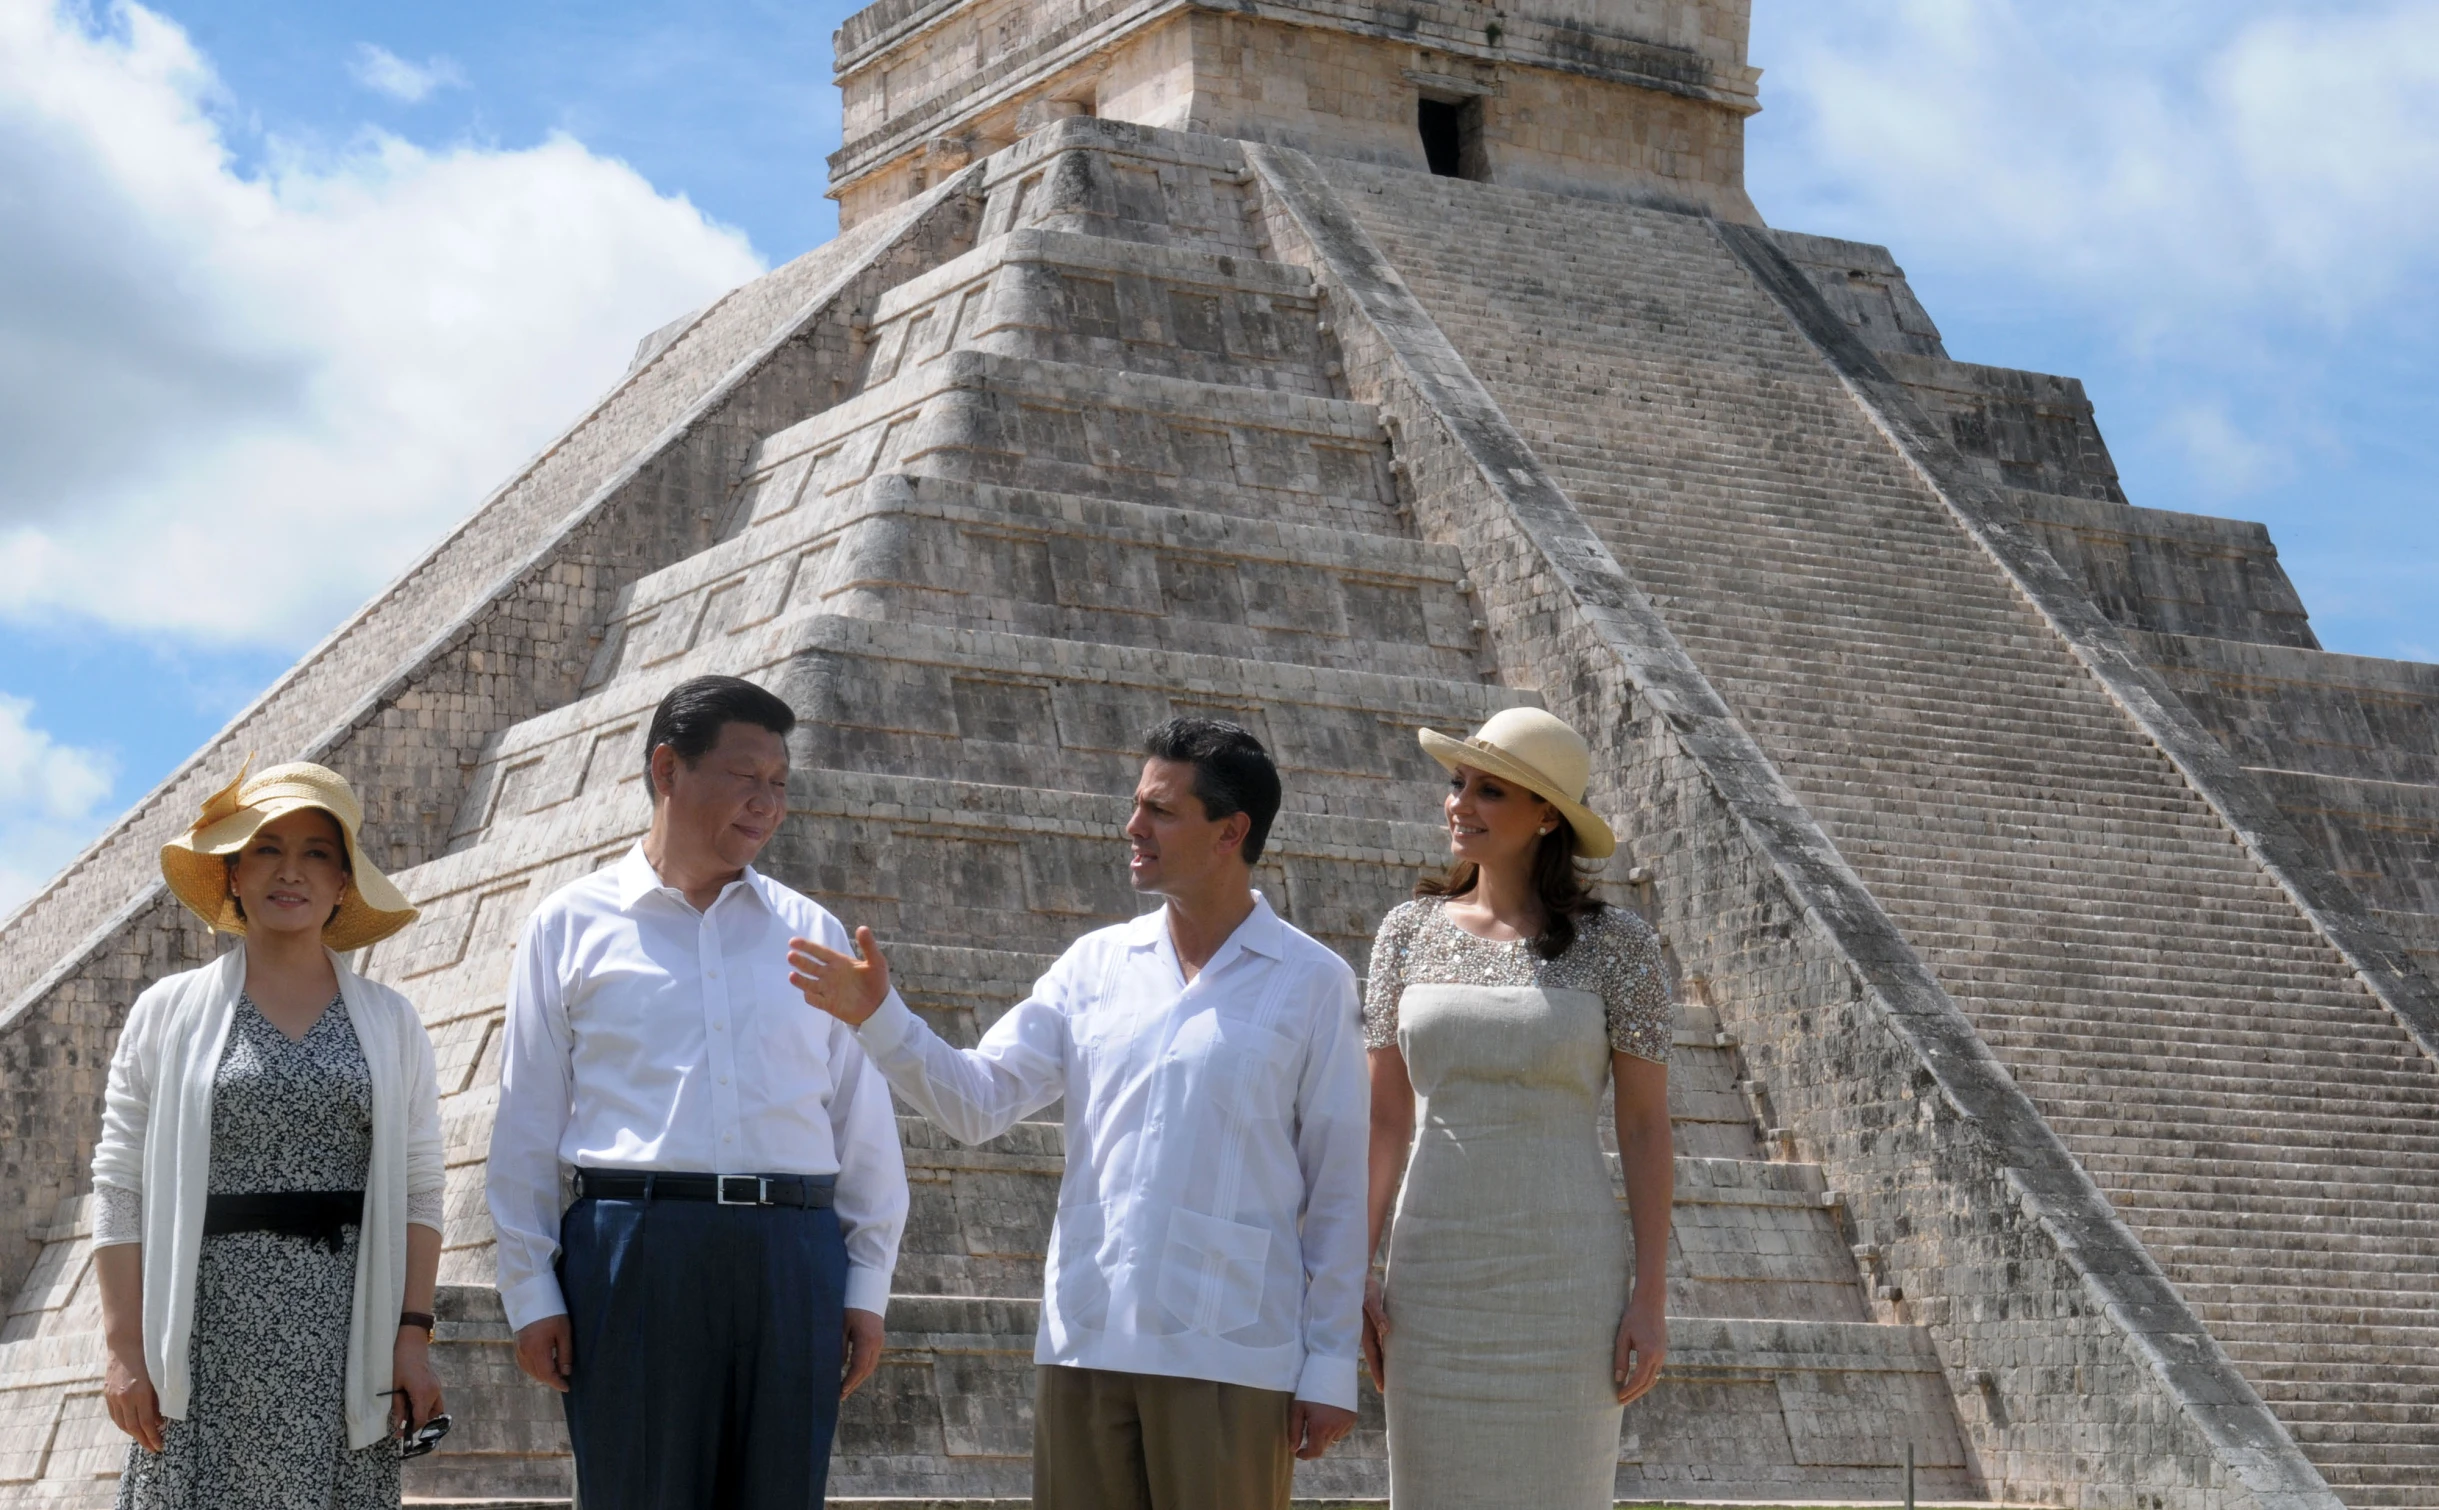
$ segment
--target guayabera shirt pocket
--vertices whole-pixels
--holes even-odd
[[[1266,1229],[1180,1208],[1170,1212],[1156,1292],[1161,1307],[1190,1330],[1217,1337],[1242,1329],[1260,1320],[1270,1236]]]

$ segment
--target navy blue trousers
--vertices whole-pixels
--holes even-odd
[[[810,1510],[823,1504],[843,1368],[843,1302],[847,1265],[840,1225],[833,1210],[587,1198],[564,1215],[559,1273],[573,1334],[573,1371],[565,1404],[583,1510]]]

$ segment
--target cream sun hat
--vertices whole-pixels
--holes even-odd
[[[1527,788],[1555,805],[1575,833],[1578,853],[1589,860],[1610,857],[1617,845],[1611,826],[1581,804],[1591,768],[1588,742],[1564,721],[1540,708],[1514,707],[1496,714],[1471,736],[1460,740],[1427,728],[1418,731],[1421,748],[1446,767],[1469,766]]]
[[[229,889],[227,858],[240,852],[263,826],[299,809],[314,808],[330,814],[344,834],[350,880],[333,918],[321,930],[324,945],[340,953],[358,949],[395,933],[416,919],[418,912],[366,855],[357,833],[363,816],[360,802],[344,778],[319,764],[293,763],[271,767],[249,778],[242,766],[237,779],[208,799],[188,832],[162,846],[160,860],[164,878],[177,898],[214,930],[243,935],[247,926]]]

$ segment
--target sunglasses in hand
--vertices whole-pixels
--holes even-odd
[[[446,1413],[437,1413],[420,1426],[410,1430],[402,1430],[396,1440],[400,1442],[399,1454],[401,1459],[411,1459],[431,1453],[448,1433],[453,1419]],[[394,1390],[381,1392],[385,1396],[395,1396],[403,1392]]]

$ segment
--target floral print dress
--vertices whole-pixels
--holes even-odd
[[[205,1235],[198,1260],[187,1416],[166,1422],[161,1454],[132,1444],[117,1503],[123,1510],[395,1510],[402,1502],[398,1446],[387,1438],[357,1451],[346,1447],[344,1384],[360,1228],[350,1225],[334,1251],[309,1238],[259,1231]],[[373,1127],[370,1070],[344,1004],[335,999],[301,1041],[291,1041],[247,999],[240,999],[214,1081],[208,1190],[214,1194],[363,1189],[368,1175]]]

